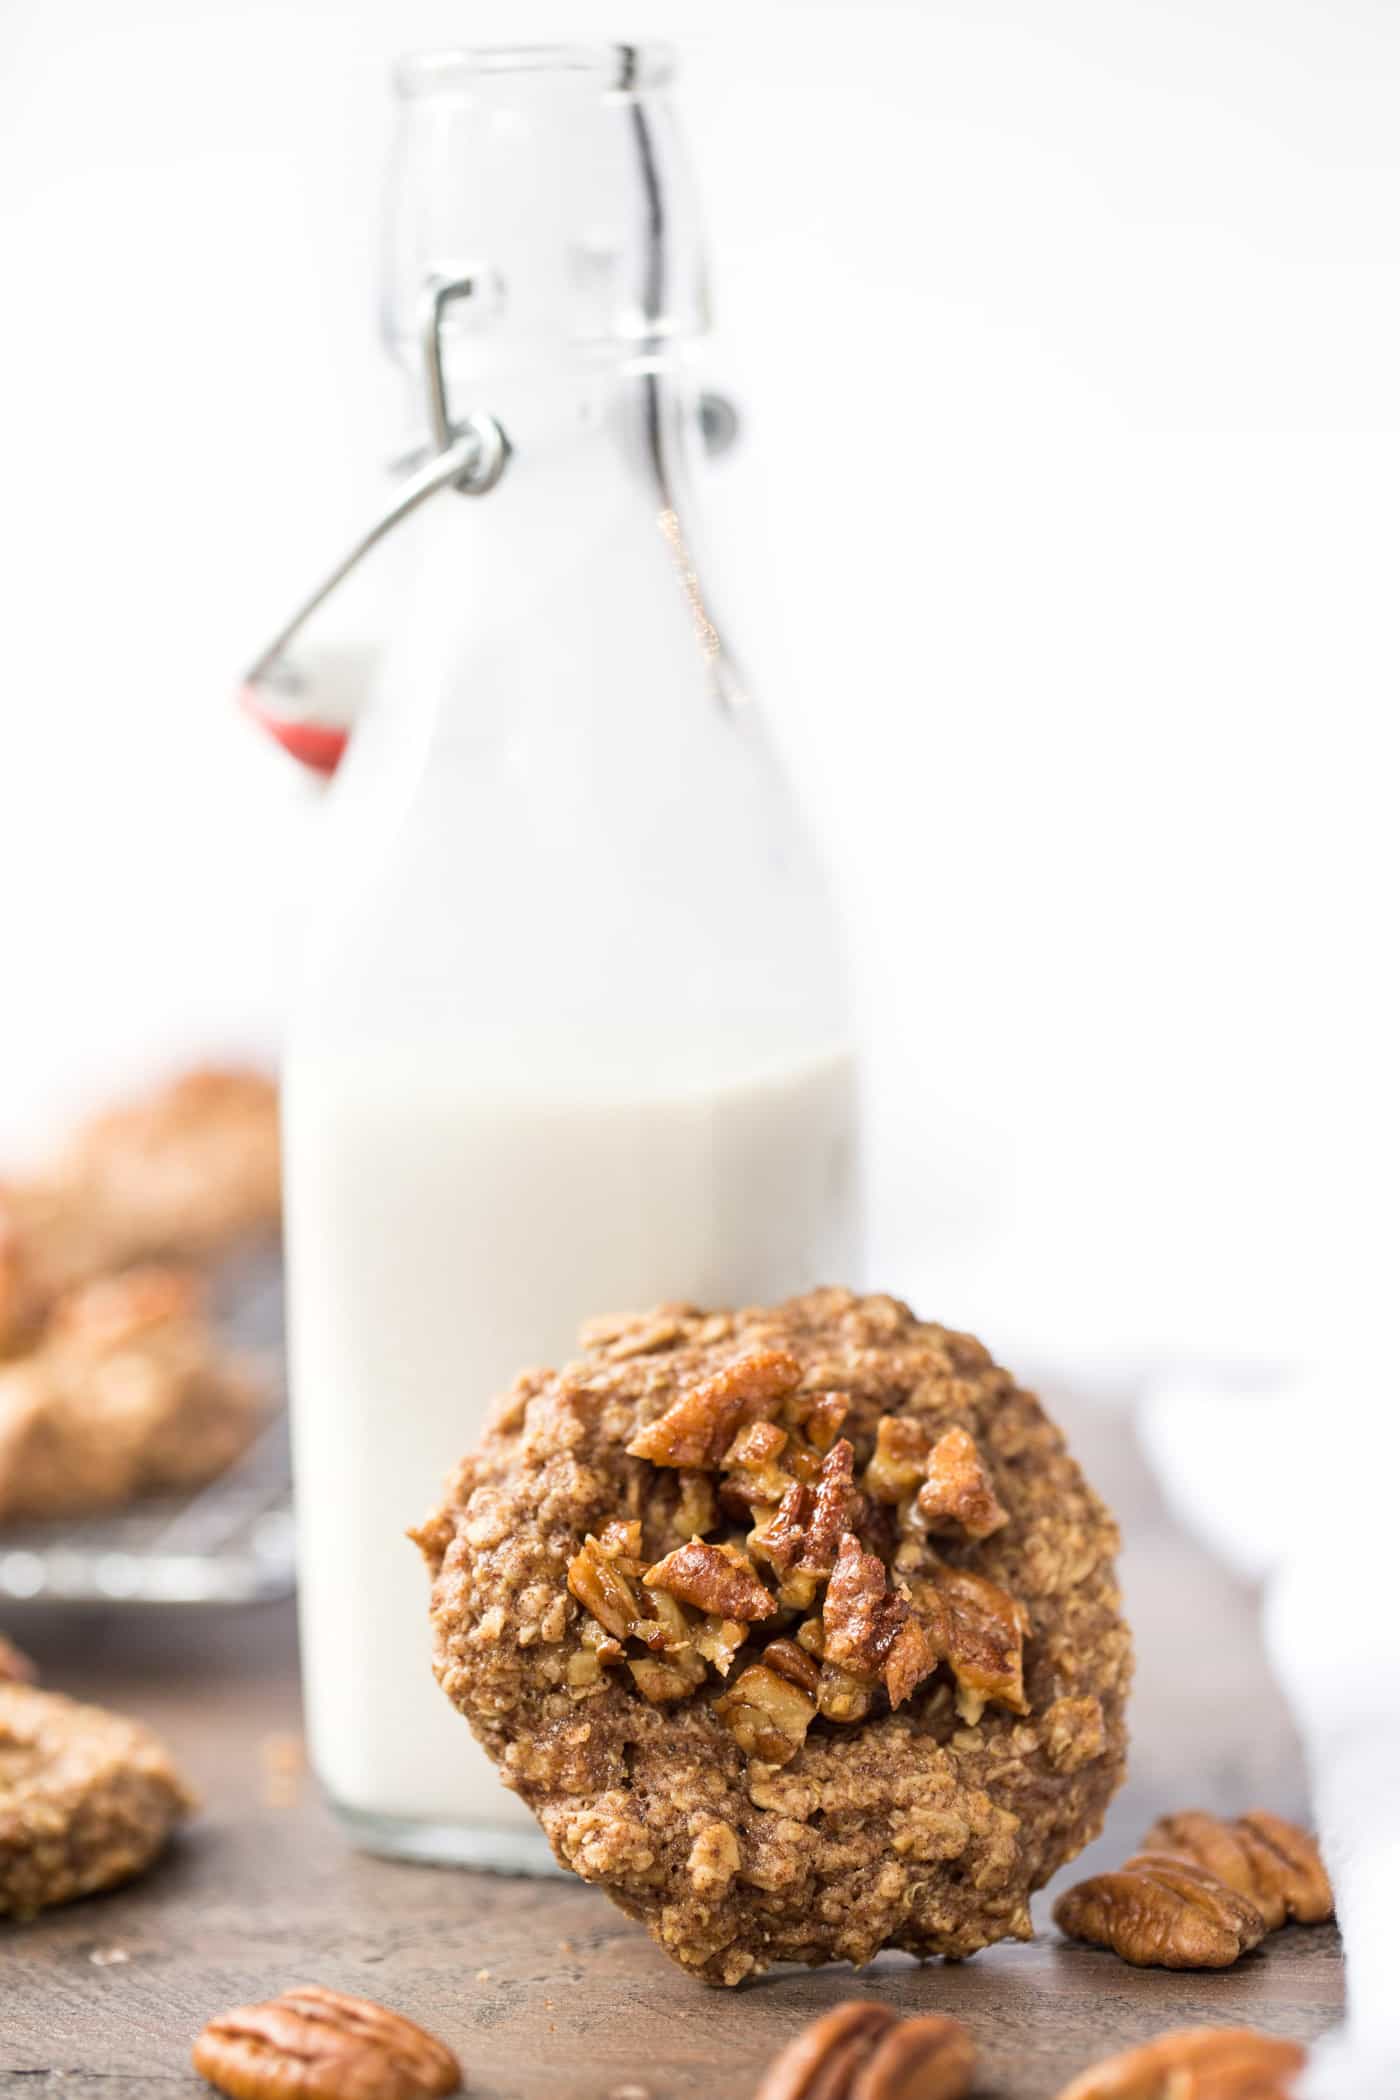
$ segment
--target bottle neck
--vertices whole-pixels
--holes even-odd
[[[605,45],[564,50],[457,53],[408,63],[399,74],[400,109],[390,201],[383,321],[390,349],[408,364],[416,363],[419,304],[425,285],[470,276],[473,295],[453,307],[445,342],[476,365],[609,355],[635,357],[686,340],[708,326],[708,300],[698,211],[667,91],[671,68],[663,52]]]

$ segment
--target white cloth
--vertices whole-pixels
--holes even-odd
[[[1308,1374],[1177,1373],[1151,1385],[1139,1414],[1140,1435],[1164,1492],[1178,1515],[1236,1572],[1263,1585],[1263,1625],[1269,1657],[1292,1711],[1307,1757],[1319,1838],[1333,1880],[1346,1960],[1346,2024],[1318,2045],[1299,2091],[1305,2100],[1400,2100],[1400,1403],[1392,1361],[1378,1347],[1375,1357]]]

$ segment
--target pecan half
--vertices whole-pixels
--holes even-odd
[[[937,1658],[905,1599],[889,1589],[884,1565],[878,1555],[863,1553],[857,1538],[849,1532],[842,1537],[835,1567],[828,1583],[822,1611],[825,1660],[860,1679],[884,1679],[892,1706],[897,1706],[934,1667]]]
[[[1142,1849],[1179,1856],[1194,1861],[1253,1903],[1271,1932],[1290,1919],[1305,1923],[1322,1922],[1334,1914],[1331,1885],[1314,1839],[1298,1827],[1264,1811],[1253,1811],[1233,1820],[1198,1811],[1187,1811],[1162,1817],[1143,1838]]]
[[[685,1468],[717,1468],[742,1423],[773,1417],[781,1400],[801,1383],[801,1366],[789,1353],[779,1350],[756,1350],[742,1356],[676,1399],[664,1413],[643,1427],[626,1447],[629,1454],[662,1466]]]
[[[662,1591],[705,1612],[727,1619],[751,1622],[772,1616],[776,1603],[741,1552],[694,1538],[653,1566],[643,1578],[646,1588]]]
[[[928,1457],[924,1481],[914,1498],[917,1516],[931,1528],[957,1527],[974,1540],[984,1539],[1009,1521],[973,1438],[961,1427],[952,1427],[937,1441]]]
[[[771,2061],[754,2100],[961,2100],[970,2087],[976,2054],[970,2034],[957,2020],[937,2015],[901,2020],[889,2007],[865,2000],[842,2003],[809,2024]]]
[[[1159,1853],[1143,1853],[1127,1861],[1119,1871],[1091,1877],[1067,1890],[1054,1905],[1054,1921],[1068,1936],[1108,1948],[1131,1965],[1183,1969],[1228,1967],[1265,1937],[1264,1920],[1250,1901],[1193,1861]]]
[[[193,2047],[194,2069],[233,2100],[423,2100],[456,2092],[463,2081],[459,2063],[445,2045],[402,2016],[377,2004],[315,1986],[302,1986],[261,2004],[237,2008],[210,2021]]]
[[[930,1574],[910,1580],[911,1599],[935,1657],[948,1663],[958,1683],[958,1712],[969,1725],[975,1725],[987,1703],[999,1703],[1020,1714],[1027,1711],[1023,1683],[1023,1643],[1030,1624],[1025,1608],[1011,1594],[969,1570],[937,1562]]]
[[[1306,2062],[1306,2050],[1294,2041],[1245,2029],[1195,2028],[1165,2032],[1144,2045],[1091,2067],[1060,2092],[1057,2100],[1288,2100],[1296,2074]]]
[[[778,1766],[789,1762],[802,1746],[808,1729],[818,1710],[815,1702],[802,1688],[763,1664],[754,1664],[742,1671],[731,1690],[715,1702],[715,1711],[747,1755]]]

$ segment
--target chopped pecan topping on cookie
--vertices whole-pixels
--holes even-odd
[[[762,1652],[762,1661],[764,1665],[811,1695],[816,1696],[821,1682],[821,1669],[817,1661],[794,1641],[784,1637],[770,1642]]]
[[[568,1690],[577,1701],[601,1690],[607,1669],[624,1663],[638,1692],[655,1704],[676,1702],[704,1684],[707,1664],[726,1680],[758,1625],[778,1633],[717,1702],[715,1712],[749,1755],[771,1764],[789,1761],[815,1716],[847,1727],[868,1718],[877,1692],[896,1710],[942,1662],[955,1680],[958,1717],[973,1726],[989,1702],[1025,1713],[1022,1651],[1030,1620],[1018,1600],[986,1578],[939,1560],[928,1546],[928,1532],[954,1530],[976,1545],[1009,1521],[974,1437],[956,1424],[933,1436],[920,1422],[887,1413],[878,1418],[859,1478],[857,1445],[843,1433],[852,1399],[841,1390],[802,1391],[802,1367],[787,1350],[759,1348],[739,1356],[679,1394],[626,1444],[627,1455],[676,1473],[676,1502],[659,1536],[682,1532],[685,1541],[648,1566],[640,1518],[615,1518],[590,1535],[568,1565],[567,1588],[585,1611],[584,1646],[564,1666]],[[748,1528],[742,1538],[705,1535],[737,1524]],[[627,1642],[647,1648],[647,1659],[626,1653]]]
[[[1019,1601],[987,1579],[968,1570],[937,1562],[929,1575],[911,1578],[910,1594],[935,1657],[947,1661],[958,1684],[958,1713],[973,1726],[988,1703],[1000,1704],[1016,1712],[1026,1712],[1023,1682],[1023,1642],[1029,1630],[1029,1616]]]
[[[862,1480],[866,1492],[878,1502],[898,1507],[902,1528],[960,1532],[976,1542],[986,1538],[1009,1521],[1008,1513],[999,1501],[992,1476],[973,1437],[961,1426],[950,1427],[934,1441],[920,1423],[886,1415],[877,1423],[875,1448]]]
[[[835,1567],[842,1536],[857,1523],[864,1500],[854,1486],[854,1451],[848,1440],[838,1440],[822,1460],[814,1484],[794,1481],[787,1486],[770,1519],[756,1528],[753,1546],[784,1575],[829,1576]]]
[[[640,1602],[628,1578],[629,1574],[640,1575],[643,1571],[640,1563],[630,1562],[620,1567],[620,1556],[609,1553],[601,1540],[589,1535],[579,1553],[570,1561],[567,1572],[568,1588],[602,1628],[619,1640],[626,1639],[643,1616]]]
[[[1137,2048],[1093,2066],[1060,2092],[1057,2100],[1288,2100],[1295,2078],[1306,2062],[1306,2050],[1294,2041],[1245,2029],[1198,2028],[1170,2031]]]
[[[783,1417],[790,1427],[805,1437],[818,1452],[826,1452],[836,1440],[849,1413],[851,1403],[848,1395],[838,1391],[793,1392],[785,1399],[782,1409]]]
[[[908,1502],[922,1485],[931,1448],[930,1437],[919,1422],[886,1415],[877,1422],[875,1448],[864,1474],[863,1484],[867,1492],[879,1502],[896,1505]]]
[[[375,2003],[316,1986],[300,1986],[264,2003],[238,2008],[210,2020],[193,2047],[194,2069],[232,2100],[356,2100],[435,2100],[458,2091],[463,2079],[457,2059],[443,2043],[401,2015]]]
[[[664,1414],[644,1426],[627,1446],[629,1454],[662,1466],[694,1468],[718,1466],[739,1428],[747,1421],[772,1419],[779,1401],[801,1383],[801,1365],[786,1351],[762,1350],[742,1356],[677,1399]]]
[[[1224,1819],[1196,1810],[1161,1817],[1144,1836],[1143,1849],[1193,1860],[1255,1905],[1270,1932],[1291,1919],[1304,1923],[1323,1922],[1334,1914],[1331,1885],[1314,1839],[1296,1826],[1264,1811],[1253,1811],[1235,1819]]]
[[[842,1537],[838,1558],[827,1588],[822,1614],[825,1659],[860,1680],[884,1679],[892,1706],[898,1706],[938,1661],[907,1600],[889,1589],[884,1565],[877,1555],[864,1553],[853,1533]]]
[[[731,1690],[716,1701],[716,1711],[747,1755],[778,1766],[789,1761],[801,1747],[808,1729],[818,1710],[813,1698],[787,1677],[759,1662],[744,1670]]]
[[[1227,1967],[1265,1938],[1265,1921],[1252,1903],[1195,1862],[1163,1853],[1143,1853],[1128,1860],[1120,1871],[1091,1877],[1066,1891],[1055,1904],[1054,1920],[1068,1936],[1109,1948],[1131,1965],[1178,1969]]]
[[[760,1581],[744,1555],[736,1548],[708,1543],[697,1538],[668,1555],[648,1571],[643,1580],[649,1589],[658,1589],[719,1618],[752,1622],[770,1617],[776,1608],[773,1597]]]
[[[1008,1522],[1008,1514],[997,1499],[995,1489],[972,1437],[964,1430],[954,1426],[939,1439],[929,1454],[924,1480],[915,1497],[917,1515],[932,1529],[959,1528],[971,1539],[982,1540]]]

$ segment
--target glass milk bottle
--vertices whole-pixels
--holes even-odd
[[[704,446],[690,352],[706,326],[703,259],[657,52],[611,47],[434,55],[404,65],[385,319],[392,346],[414,370],[424,349],[436,450],[462,443],[467,464],[414,523],[414,586],[326,798],[324,853],[284,1072],[292,1388],[305,1681],[313,1762],[349,1830],[374,1848],[504,1867],[543,1864],[545,1846],[432,1680],[422,1565],[405,1539],[519,1367],[569,1360],[584,1317],[678,1298],[724,1307],[854,1277],[858,1264],[854,1078],[831,907],[822,876],[707,596],[693,534],[691,483]]]

